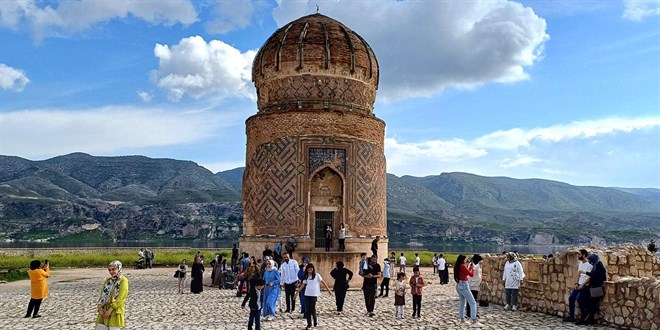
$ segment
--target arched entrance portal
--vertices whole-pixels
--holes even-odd
[[[309,218],[311,223],[309,227],[311,230],[310,234],[314,239],[314,248],[325,248],[325,228],[329,225],[333,233],[333,237],[336,237],[337,230],[344,217],[343,213],[344,189],[343,179],[338,172],[329,167],[324,167],[314,173],[309,184],[310,198],[310,209],[311,213]],[[330,248],[334,244],[333,239],[330,243]]]

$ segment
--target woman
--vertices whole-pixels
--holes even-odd
[[[336,266],[331,272],[330,274],[335,280],[333,287],[333,289],[335,292],[337,312],[337,316],[343,314],[343,307],[347,291],[349,287],[349,283],[352,279],[353,275],[353,272],[346,268],[345,269],[343,261],[337,261]]]
[[[125,327],[125,302],[129,288],[128,279],[121,274],[122,270],[122,263],[116,260],[111,262],[108,266],[108,270],[110,277],[105,280],[103,284],[97,306],[98,315],[96,321],[96,330],[106,329],[115,330]]]
[[[178,281],[178,293],[183,294],[183,290],[185,285],[185,281],[187,270],[186,259],[182,259],[182,260],[178,267],[179,274]]]
[[[272,260],[268,260],[266,263],[266,269],[264,273],[265,288],[264,291],[265,301],[264,299],[263,315],[267,321],[274,320],[276,317],[276,304],[280,293],[280,289],[281,277],[280,273],[275,266],[275,262]]]
[[[469,266],[466,266],[466,256],[461,254],[458,257],[454,266],[454,278],[457,283],[456,290],[459,296],[459,319],[461,324],[465,324],[465,310],[466,302],[470,305],[471,309],[470,319],[474,328],[481,328],[485,326],[476,320],[477,308],[476,302],[469,288],[468,279],[469,276],[474,276],[474,266],[472,262],[470,262]]]
[[[329,222],[328,224],[326,224],[324,232],[325,240],[325,244],[324,242],[326,252],[330,251],[330,250],[332,243],[332,228]]]
[[[305,316],[307,320],[307,325],[306,329],[308,330],[312,328],[312,317],[314,322],[314,328],[318,325],[317,319],[316,306],[317,299],[320,294],[321,289],[320,285],[323,284],[332,297],[332,293],[330,289],[321,277],[321,275],[316,273],[314,265],[310,263],[308,263],[305,269],[306,276],[300,285],[297,291],[302,292],[304,288],[305,304]]]
[[[603,264],[599,259],[598,255],[594,253],[587,257],[588,262],[593,266],[592,270],[586,273],[589,278],[586,283],[579,288],[580,292],[578,299],[581,314],[580,319],[575,323],[578,325],[585,325],[594,324],[596,315],[598,312],[600,300],[604,294],[604,284],[607,275],[607,271]],[[584,285],[588,287],[583,290]]]
[[[195,294],[199,294],[203,291],[202,282],[203,282],[203,278],[204,266],[202,262],[202,257],[196,255],[192,266],[191,273],[191,292]]]
[[[29,302],[27,312],[24,317],[28,319],[31,315],[34,318],[40,318],[39,311],[42,300],[48,297],[48,284],[47,279],[50,275],[48,260],[45,259],[43,269],[41,266],[41,262],[38,260],[33,260],[30,264],[30,269],[28,272],[31,285],[31,298]]]
[[[218,270],[220,266],[221,260],[220,256],[219,255],[215,255],[214,259],[208,264],[211,266],[211,277],[212,285],[219,285],[219,281],[218,283],[219,278],[218,274],[219,274]]]
[[[474,276],[468,276],[468,282],[470,290],[476,302],[478,299],[479,292],[482,279],[482,271],[480,266],[480,262],[484,259],[478,254],[474,254],[472,258],[472,262],[474,266]],[[468,304],[466,308],[466,315],[471,314],[470,305]],[[478,314],[477,317],[478,319]]]
[[[340,228],[338,232],[338,242],[339,248],[338,246],[339,251],[345,251],[345,245],[346,229],[344,223],[341,223]]]
[[[507,261],[504,267],[503,275],[503,279],[505,282],[505,292],[506,304],[503,308],[506,310],[510,308],[514,311],[517,311],[518,296],[520,285],[525,276],[522,265],[518,260],[517,255],[513,252],[509,252],[507,255]]]

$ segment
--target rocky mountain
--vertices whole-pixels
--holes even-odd
[[[236,238],[241,232],[242,211],[240,201],[243,167],[214,174],[193,162],[168,159],[153,159],[140,156],[98,157],[77,153],[40,161],[32,161],[12,156],[0,156],[0,239],[94,239],[215,239]],[[406,243],[411,238],[430,243],[473,242],[523,244],[563,244],[638,241],[660,236],[660,200],[651,189],[581,187],[553,181],[535,179],[523,180],[501,177],[484,177],[466,173],[444,173],[434,176],[420,177],[388,175],[388,231],[392,242]]]
[[[240,230],[241,218],[240,193],[228,183],[194,162],[168,159],[153,159],[141,156],[109,157],[96,157],[80,153],[76,153],[41,161],[30,161],[16,157],[0,156],[0,238],[35,239],[59,238],[81,233],[90,228],[97,230],[98,236],[120,239],[137,239],[160,236],[172,238],[212,238],[220,236],[236,236]]]

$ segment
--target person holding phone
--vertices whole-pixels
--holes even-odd
[[[182,260],[178,268],[179,273],[178,282],[178,292],[179,294],[183,294],[184,287],[185,285],[185,281],[187,270],[187,263],[186,259],[182,259]]]
[[[48,260],[46,259],[42,267],[40,260],[32,260],[30,264],[30,269],[28,272],[30,278],[31,288],[31,298],[29,302],[27,312],[25,318],[33,317],[31,318],[40,318],[39,311],[42,300],[48,297],[48,284],[47,279],[50,275],[50,272]]]

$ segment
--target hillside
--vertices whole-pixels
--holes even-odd
[[[168,159],[154,159],[141,156],[99,157],[76,153],[41,161],[33,161],[11,156],[0,156],[0,239],[63,239],[88,236],[117,239],[235,239],[241,232],[242,211],[240,200],[244,167],[214,174],[193,162]],[[474,242],[523,244],[566,244],[638,241],[660,236],[660,200],[653,189],[581,187],[554,181],[535,179],[522,180],[503,177],[484,177],[466,173],[443,173],[439,175],[420,177],[387,175],[388,231],[392,242],[406,243],[411,237],[428,243]]]

